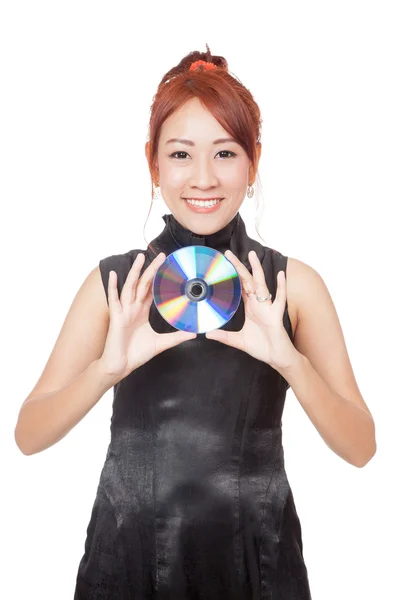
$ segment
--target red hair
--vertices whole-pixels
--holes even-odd
[[[228,63],[224,57],[212,55],[207,44],[207,52],[192,51],[188,54],[174,67],[163,76],[153,100],[149,125],[148,146],[147,158],[151,177],[152,199],[154,198],[154,191],[158,143],[162,126],[166,119],[186,102],[195,97],[199,99],[205,107],[231,136],[240,144],[247,154],[255,172],[257,161],[257,146],[260,142],[262,120],[260,110],[251,93],[240,81],[228,72]],[[203,60],[214,64],[217,68],[206,69],[201,63],[196,69],[189,70],[192,63]]]

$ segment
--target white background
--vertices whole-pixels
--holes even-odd
[[[399,494],[395,491],[399,470],[399,349],[399,261],[398,228],[400,146],[399,39],[398,2],[378,1],[208,3],[130,2],[78,1],[61,2],[3,2],[0,11],[0,136],[2,373],[1,480],[2,597],[12,600],[71,600],[93,501],[109,441],[112,391],[108,391],[84,419],[58,444],[36,455],[24,456],[13,441],[18,410],[41,374],[75,294],[91,269],[105,256],[144,247],[165,227],[161,216],[169,211],[162,201],[154,206],[143,237],[143,229],[150,205],[150,179],[144,152],[151,101],[161,77],[191,50],[205,51],[207,42],[213,54],[226,56],[231,71],[249,88],[261,108],[263,152],[259,170],[264,211],[259,229],[266,245],[308,263],[320,273],[328,287],[340,319],[357,382],[376,423],[378,453],[362,470],[342,460],[327,447],[290,389],[287,396],[283,425],[286,468],[302,525],[304,553],[314,600],[366,600],[394,596],[398,593],[399,535]],[[249,236],[259,240],[255,228],[254,200],[246,199],[241,210]]]

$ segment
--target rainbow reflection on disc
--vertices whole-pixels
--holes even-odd
[[[210,247],[193,245],[181,248],[175,251],[168,256],[159,268],[153,280],[153,297],[155,305],[162,317],[176,329],[194,333],[203,333],[219,328],[229,321],[237,310],[241,300],[242,288],[239,275],[232,263],[220,252]]]

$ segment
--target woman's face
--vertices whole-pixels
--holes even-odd
[[[161,195],[172,214],[186,228],[200,235],[208,235],[220,230],[234,218],[244,200],[249,182],[253,183],[255,176],[251,168],[251,163],[244,149],[235,141],[216,141],[232,137],[227,132],[196,97],[187,102],[164,122],[160,134],[157,156],[158,170],[157,178],[159,182]],[[215,211],[202,213],[193,211],[185,199],[210,199],[221,199]],[[183,141],[169,141],[177,138]]]

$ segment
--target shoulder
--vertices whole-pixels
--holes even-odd
[[[131,265],[135,259],[137,254],[143,250],[136,249],[132,249],[124,253],[118,253],[109,255],[104,257],[99,260],[99,266],[104,268],[108,268],[113,269],[112,265],[120,265],[122,266],[127,265]]]
[[[322,278],[318,271],[308,264],[300,260],[293,257],[287,257],[287,286],[296,307],[298,307],[298,303],[311,284],[315,289],[315,286],[323,286],[324,283]]]
[[[326,304],[328,302],[332,303],[328,289],[322,277],[318,271],[307,263],[293,257],[287,257],[286,279],[287,283],[287,299],[289,311],[293,325],[293,333],[294,333],[302,313],[310,309],[311,306]]]

